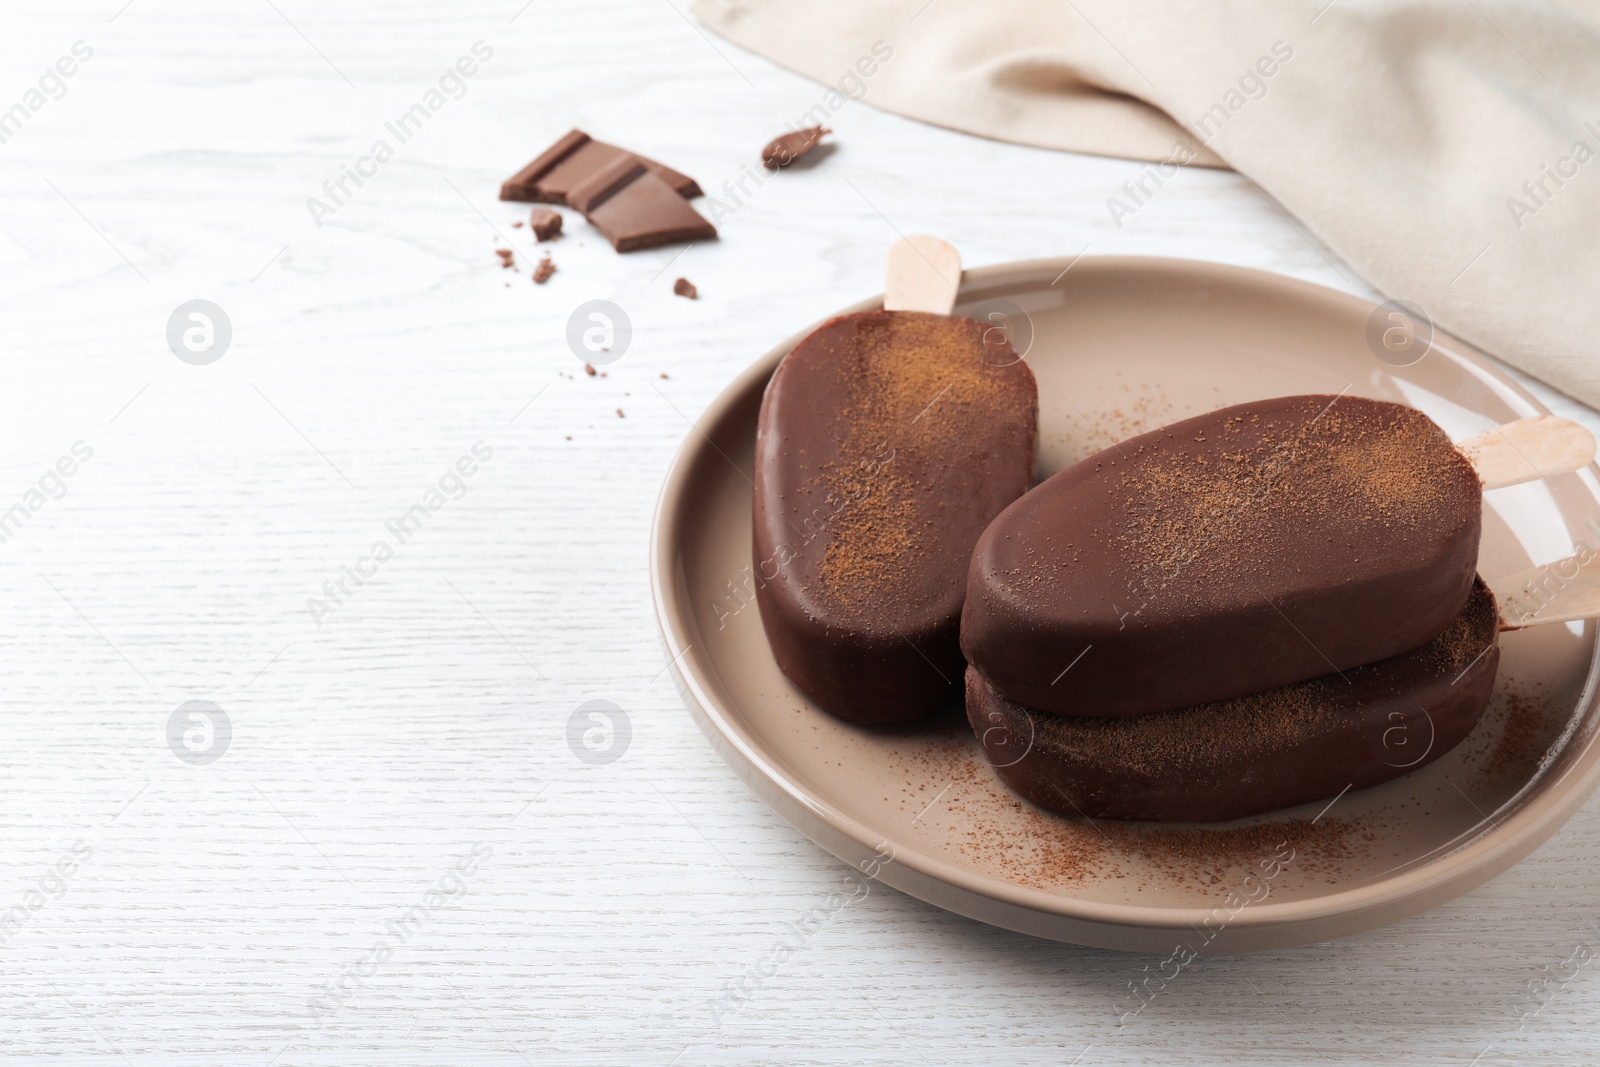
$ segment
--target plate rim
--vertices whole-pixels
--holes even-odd
[[[652,514],[649,561],[652,601],[677,690],[714,749],[768,806],[830,854],[851,863],[828,837],[840,837],[868,856],[892,839],[812,794],[788,776],[730,721],[729,714],[686,665],[691,658],[680,614],[686,607],[668,593],[675,576],[670,534],[681,510],[687,473],[713,428],[744,395],[772,374],[781,357],[828,318],[882,307],[881,293],[831,313],[779,342],[733,378],[707,405],[673,455]],[[1240,911],[1228,921],[1228,930],[1258,931],[1318,923],[1359,912],[1391,912],[1370,926],[1385,925],[1467,893],[1513,866],[1565,825],[1600,783],[1599,733],[1576,754],[1571,766],[1539,792],[1546,802],[1535,803],[1520,790],[1475,826],[1466,840],[1407,870],[1307,900],[1273,901],[1269,897]],[[964,869],[903,842],[895,842],[896,851],[884,870],[900,867],[969,896],[1033,914],[1044,921],[1150,931],[1184,929],[1212,915],[1214,908],[1095,902]],[[970,289],[1021,274],[1071,269],[1082,265],[1141,270],[1272,289],[1306,299],[1371,311],[1381,306],[1366,298],[1288,275],[1225,263],[1179,257],[1083,254],[1002,262],[963,270],[958,303]],[[1541,402],[1469,344],[1434,327],[1433,346],[1521,409],[1524,416],[1550,414]],[[1598,642],[1574,714],[1580,719],[1592,715],[1600,682],[1600,646]],[[879,873],[880,880],[935,905],[991,924],[1021,929],[939,899]],[[1518,806],[1504,818],[1497,813],[1510,804]]]

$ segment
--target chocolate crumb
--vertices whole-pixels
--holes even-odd
[[[541,242],[554,238],[562,232],[563,220],[562,216],[553,209],[545,207],[539,207],[533,209],[530,215],[530,226],[536,239]]]
[[[508,249],[496,249],[496,254],[500,257],[502,268],[511,268],[514,264],[514,254],[512,250]]]
[[[585,371],[587,375],[593,377],[597,375],[598,373],[595,367],[586,363],[585,366]]]
[[[786,133],[775,138],[764,147],[761,154],[763,166],[769,170],[776,170],[792,163],[812,151],[824,135],[833,132],[822,125]]]
[[[675,295],[681,296],[693,300],[697,299],[697,287],[686,278],[680,277],[675,280],[673,290]]]
[[[620,407],[616,409],[616,415],[620,418],[626,418],[623,411]]]
[[[522,221],[518,220],[513,222],[513,228],[521,228],[523,225]]]
[[[661,372],[659,376],[662,379],[668,379],[669,375],[665,372]]]
[[[542,285],[547,282],[557,269],[550,256],[546,255],[539,262],[532,277],[533,283]]]

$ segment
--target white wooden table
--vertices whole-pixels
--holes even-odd
[[[976,264],[1084,251],[1200,257],[1260,267],[1359,292],[1364,286],[1232,173],[1187,172],[1119,229],[1105,204],[1138,165],[987,143],[849,104],[833,118],[839,149],[812,169],[764,185],[724,222],[720,243],[618,257],[572,214],[548,286],[531,285],[523,209],[496,201],[498,182],[572,125],[671,162],[715,193],[822,90],[700,32],[664,0],[394,0],[322,5],[305,0],[13,0],[0,18],[0,109],[19,102],[79,40],[91,50],[0,145],[1,511],[19,503],[0,549],[5,681],[0,696],[0,1052],[16,1062],[170,1064],[750,1063],[1591,1063],[1600,984],[1589,966],[1529,997],[1580,945],[1600,942],[1595,805],[1525,864],[1453,905],[1362,938],[1264,957],[1203,959],[1156,1005],[1119,1030],[1126,985],[1154,960],[1031,940],[971,923],[882,888],[836,915],[732,1011],[726,992],[841,881],[842,867],[767,810],[706,745],[664,675],[646,575],[646,534],[663,471],[692,418],[741,369],[789,332],[880,287],[882,251],[898,232],[939,232]],[[317,226],[307,208],[479,40],[493,53],[389,160]],[[633,321],[632,347],[602,377],[587,377],[563,340],[568,314],[588,299],[614,300]],[[233,340],[213,364],[186,364],[167,347],[168,316],[196,297],[225,310]],[[599,698],[624,708],[632,737],[613,763],[580,760],[567,739],[573,710]],[[225,752],[217,730],[169,743],[169,721],[187,701],[211,701],[232,728]],[[386,529],[444,479],[443,502],[402,543]],[[498,268],[503,237],[519,251],[520,272]],[[696,303],[671,295],[678,274],[700,286]],[[1538,389],[1561,413],[1600,420]]]

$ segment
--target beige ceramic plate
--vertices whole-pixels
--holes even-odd
[[[841,723],[811,704],[777,671],[750,592],[752,448],[761,393],[776,363],[809,328],[770,351],[717,398],[689,436],[665,483],[653,534],[652,574],[657,610],[683,697],[716,749],[764,800],[825,849],[908,894],[984,922],[1049,938],[1103,947],[1173,953],[1163,968],[1181,968],[1191,952],[1246,951],[1293,946],[1363,931],[1423,911],[1488,881],[1545,840],[1576,810],[1597,783],[1596,625],[1550,626],[1506,635],[1495,701],[1474,735],[1447,756],[1391,783],[1319,804],[1214,828],[1089,823],[1041,811],[1014,799],[986,764],[957,708],[911,730],[868,730]],[[1418,406],[1459,440],[1499,422],[1544,412],[1532,397],[1452,339],[1441,338],[1419,363],[1398,368],[1376,358],[1367,333],[1375,307],[1363,300],[1287,278],[1206,263],[1146,258],[1083,258],[1019,263],[966,271],[957,313],[1004,311],[1038,379],[1041,411],[1041,478],[1119,438],[1222,406],[1279,394],[1346,391]],[[1600,487],[1592,471],[1488,493],[1480,570],[1490,578],[1568,555],[1600,514]]]

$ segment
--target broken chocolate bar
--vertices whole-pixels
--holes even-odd
[[[569,191],[601,169],[619,159],[631,159],[647,167],[680,196],[690,198],[702,195],[700,188],[693,179],[663,165],[615,146],[594,140],[575,128],[502,185],[500,200],[568,204]]]
[[[684,241],[715,238],[717,232],[714,226],[700,215],[662,178],[637,158],[622,155],[567,191],[568,203],[583,213],[590,223],[597,227],[618,252],[629,252]]]

